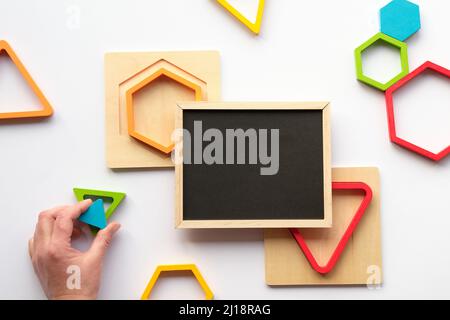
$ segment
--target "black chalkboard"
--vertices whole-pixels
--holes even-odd
[[[322,109],[304,110],[241,109],[237,110],[204,110],[187,108],[183,111],[182,118],[183,128],[190,133],[190,139],[184,139],[184,158],[182,180],[183,196],[182,207],[183,221],[210,220],[325,220],[324,200],[326,191],[324,171],[324,118]],[[277,173],[272,175],[261,175],[261,168],[268,167],[260,163],[250,163],[250,152],[249,139],[245,139],[245,164],[237,164],[237,141],[234,146],[234,163],[226,164],[227,151],[226,146],[227,129],[241,129],[268,130],[268,154],[271,154],[271,129],[279,129],[279,160]],[[203,152],[213,139],[199,142],[199,135],[195,135],[194,123],[200,124],[203,133],[212,128],[220,131],[223,137],[224,145],[222,157],[224,164],[207,164],[203,159],[195,164],[194,154],[200,145]]]

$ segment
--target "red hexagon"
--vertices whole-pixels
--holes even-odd
[[[430,70],[438,73],[450,79],[450,70],[435,64],[429,61],[428,61],[389,88],[385,93],[387,109],[390,140],[398,145],[435,161],[439,161],[450,154],[450,145],[446,148],[438,153],[434,153],[397,136],[396,130],[394,109],[393,96],[396,90],[397,90],[409,83],[409,82],[423,73],[427,70]]]

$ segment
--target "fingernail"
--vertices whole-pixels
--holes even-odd
[[[115,234],[121,227],[122,226],[118,223],[114,223],[113,230],[112,228],[112,233]]]

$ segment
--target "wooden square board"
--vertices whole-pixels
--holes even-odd
[[[189,52],[145,52],[123,53],[105,53],[105,82],[106,140],[106,160],[109,168],[137,168],[170,167],[174,166],[170,156],[148,145],[129,136],[128,132],[126,102],[126,92],[138,83],[144,80],[156,71],[162,68],[185,78],[201,87],[204,101],[220,101],[220,57],[218,52],[212,51],[193,51]],[[177,101],[190,101],[192,93],[175,82],[164,79],[160,79],[152,84],[152,90],[148,90],[139,95],[136,102],[135,126],[145,134],[152,134],[166,142],[175,122],[174,114]],[[160,108],[155,110],[150,108]]]
[[[267,229],[264,233],[266,284],[273,286],[306,285],[351,285],[382,284],[382,273],[380,223],[380,192],[379,173],[377,168],[337,168],[332,171],[333,182],[363,182],[370,186],[373,192],[373,197],[370,204],[353,233],[334,268],[330,273],[322,275],[313,269],[288,229]],[[357,193],[341,192],[333,191],[333,227],[329,229],[301,229],[303,236],[319,264],[325,264],[333,251],[355,213],[362,200],[363,196]]]

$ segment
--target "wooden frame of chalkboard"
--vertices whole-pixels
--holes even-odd
[[[328,102],[288,102],[284,103],[216,102],[185,102],[177,104],[175,124],[178,135],[174,152],[176,184],[175,197],[175,222],[176,228],[190,229],[219,228],[327,228],[332,226],[331,150],[330,107]],[[215,118],[238,126],[241,119],[227,117],[223,112],[230,112],[230,117],[237,116],[237,111],[244,112],[238,118],[247,117],[246,121],[253,121],[253,114],[249,117],[248,111],[255,112],[254,116],[262,118],[263,122],[278,125],[289,122],[290,136],[283,149],[299,149],[293,155],[298,156],[303,150],[307,155],[297,159],[292,159],[281,177],[282,181],[266,184],[270,188],[274,188],[274,201],[270,197],[251,198],[251,204],[256,204],[256,214],[245,216],[243,207],[249,208],[247,201],[240,202],[243,206],[236,205],[236,199],[228,199],[224,192],[228,190],[220,190],[220,201],[213,203],[211,199],[212,186],[223,186],[222,182],[214,181],[214,176],[206,173],[212,165],[192,174],[185,170],[185,161],[183,157],[183,133],[185,117],[190,114],[197,118],[196,111],[208,118],[215,112],[219,112]],[[210,201],[214,209],[198,210],[190,202],[200,203],[204,200]],[[268,208],[273,211],[259,216],[259,199],[269,203],[261,212]],[[209,185],[194,191],[201,179]],[[278,195],[280,183],[287,194]],[[298,117],[300,125],[290,120]],[[309,179],[305,179],[297,172],[303,172]],[[299,139],[295,140],[296,132],[291,130],[298,130]],[[249,183],[241,179],[235,184]],[[189,164],[188,169],[201,167]],[[230,192],[236,193],[234,188],[228,188]],[[308,153],[311,144],[314,152]],[[184,200],[187,189],[190,194]],[[285,205],[289,209],[277,209]],[[218,180],[228,175],[221,174]],[[222,210],[223,205],[223,211],[218,218],[218,212]],[[243,211],[232,212],[236,208]],[[198,181],[187,181],[198,178]],[[302,207],[306,210],[296,210]],[[196,211],[202,211],[201,215]]]

